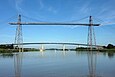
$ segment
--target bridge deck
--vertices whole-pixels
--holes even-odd
[[[21,46],[22,45],[31,45],[35,44],[33,45],[38,44],[55,44],[68,45],[76,45],[87,46],[91,46],[87,44],[85,44],[73,43],[20,43]],[[0,44],[3,45],[12,45],[10,44]],[[97,46],[102,47],[99,45],[91,45],[93,46]],[[19,45],[19,44],[12,44],[15,45]]]

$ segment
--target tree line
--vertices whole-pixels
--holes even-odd
[[[0,45],[0,49],[13,49],[14,48],[13,44],[9,45]]]
[[[0,45],[0,49],[14,49],[14,48],[13,44],[9,44],[11,45]],[[112,44],[108,44],[107,46],[103,46],[104,49],[115,49],[115,46]],[[86,49],[83,47],[78,47],[81,49]]]
[[[107,46],[103,46],[104,49],[115,49],[115,46],[112,44],[108,44]]]

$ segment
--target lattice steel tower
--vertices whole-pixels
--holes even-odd
[[[15,45],[16,44],[18,45],[16,46],[19,50],[19,52],[23,52],[23,43],[22,30],[21,19],[21,15],[18,15],[18,20],[17,25],[18,25],[16,29],[15,41]]]
[[[93,25],[92,15],[91,17],[90,15],[89,20],[88,33],[87,45],[88,44],[90,50],[92,50],[95,45],[96,48],[96,42],[95,33]]]

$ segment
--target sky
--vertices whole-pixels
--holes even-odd
[[[98,23],[102,25],[98,27],[94,27],[95,31],[97,45],[106,45],[110,43],[115,45],[115,4],[115,0],[1,0],[0,5],[0,42],[1,44],[6,43],[14,43],[14,40],[16,32],[16,26],[9,25],[8,23],[11,22],[17,22],[18,17],[18,13],[22,15],[22,22],[68,22],[85,23],[89,23],[88,17],[91,15],[93,20],[93,23]],[[23,27],[22,31],[23,33],[23,41],[26,42],[68,42],[83,43],[87,43],[88,27],[86,26],[77,25],[75,26],[66,26],[68,25],[62,26],[63,25],[58,26],[54,25],[54,26],[32,25],[22,25]]]

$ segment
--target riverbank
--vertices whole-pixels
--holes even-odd
[[[104,48],[106,49],[92,49],[92,51],[97,51],[102,52],[115,52],[115,48],[110,49]],[[91,51],[90,49],[84,48],[76,48],[76,51]]]
[[[19,52],[19,50],[17,49],[0,49],[0,53],[8,53]],[[25,48],[23,51],[23,52],[36,51],[40,51],[37,49],[30,48],[32,49],[28,48],[30,49]]]
[[[7,53],[18,52],[18,50],[14,49],[0,49],[0,53]]]
[[[99,49],[100,52],[115,52],[115,49]]]
[[[19,50],[18,49],[0,49],[0,53],[13,53],[13,52],[19,52]],[[92,49],[92,51],[99,51],[99,52],[114,52],[115,53],[115,49]],[[89,51],[88,49],[65,49],[65,51],[79,51],[82,52],[82,51]],[[32,49],[32,48],[30,48],[28,49],[26,48],[26,49],[25,48],[23,52],[30,52],[30,51],[40,51],[39,49]],[[63,49],[59,49],[59,51],[63,51]],[[50,49],[46,49],[46,50],[50,50]],[[56,51],[58,51],[58,49],[56,49]],[[55,50],[55,49],[54,49]],[[45,51],[45,50],[44,50]]]

